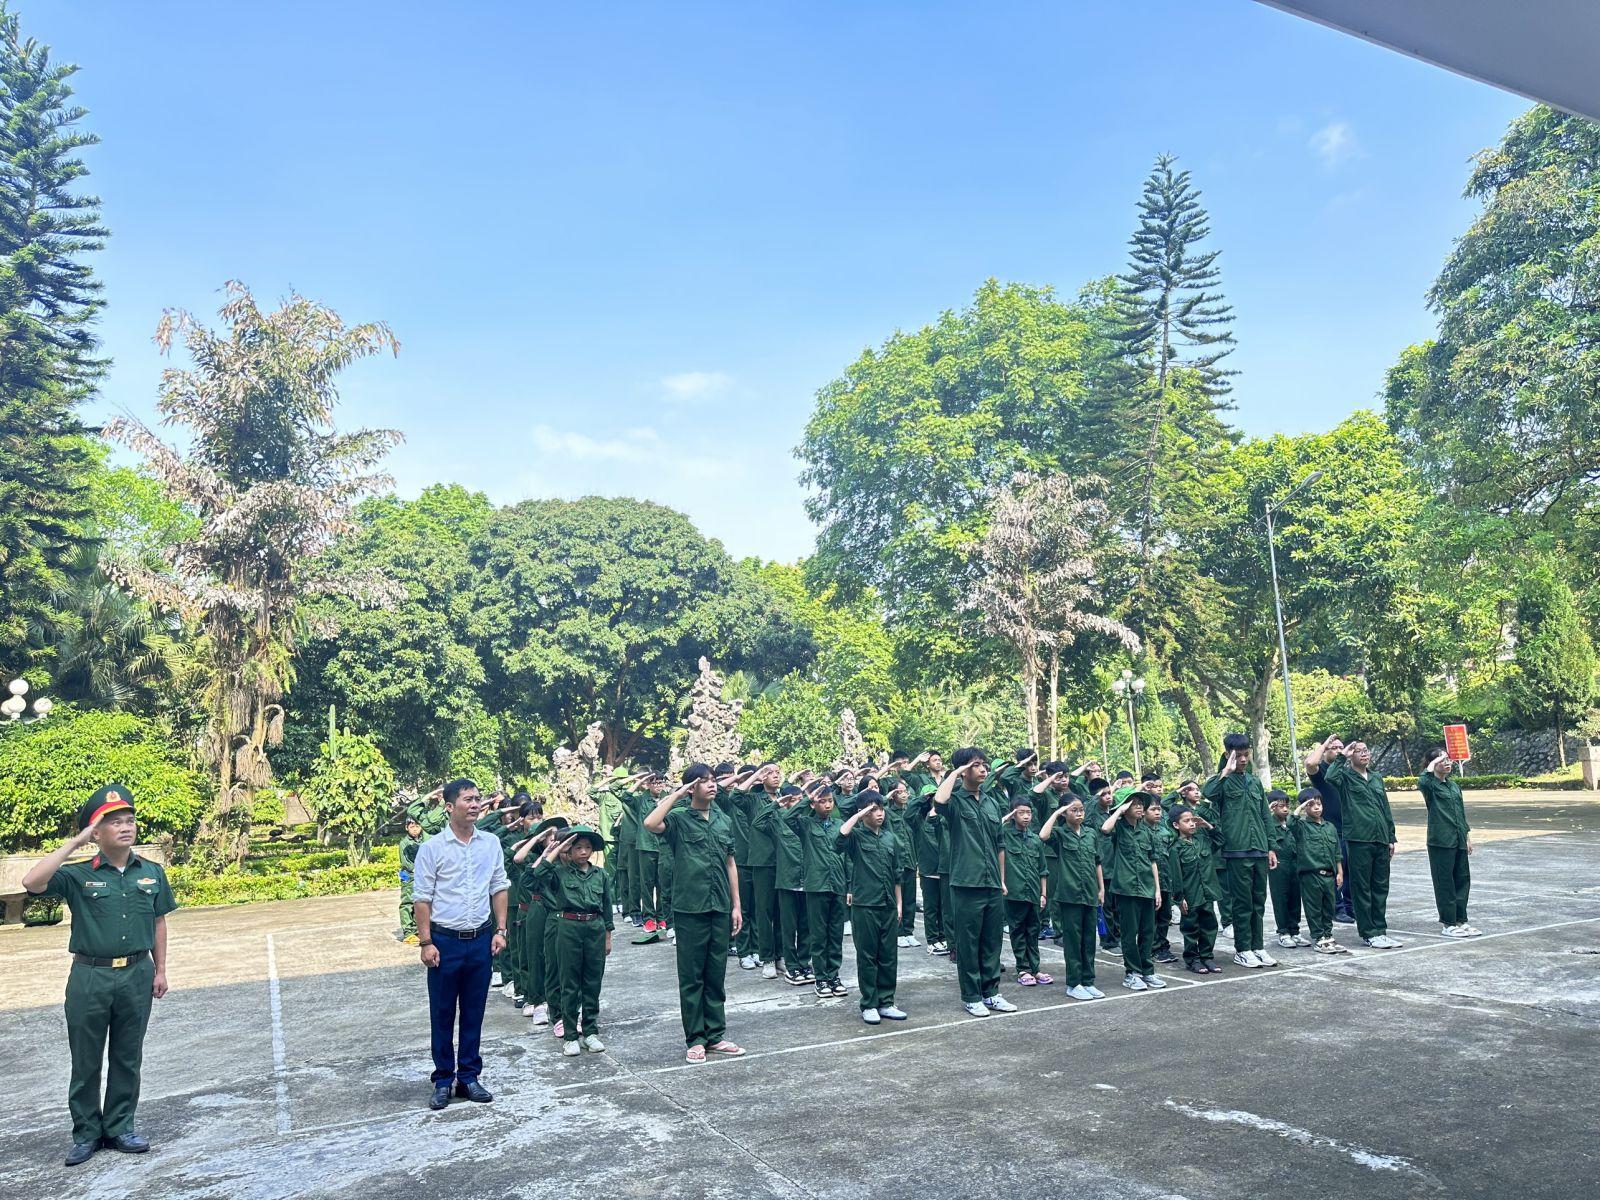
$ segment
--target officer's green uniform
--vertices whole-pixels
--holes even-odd
[[[1062,818],[1051,830],[1046,845],[1055,847],[1056,857],[1049,860],[1051,894],[1055,908],[1055,923],[1064,948],[1066,986],[1092,986],[1095,979],[1095,956],[1100,885],[1100,838],[1085,824],[1075,831]]]
[[[842,962],[843,927],[845,922],[846,863],[836,842],[842,822],[835,810],[823,818],[809,807],[797,807],[785,814],[785,818],[802,835],[805,855],[804,891],[810,940],[809,962],[818,983],[838,981]]]
[[[121,872],[97,852],[90,860],[64,864],[48,882],[43,893],[60,898],[73,914],[69,950],[75,957],[66,986],[65,1011],[72,1065],[68,1099],[76,1143],[95,1143],[131,1132],[139,1096],[143,1043],[153,999],[155,922],[178,907],[162,866],[132,854]],[[102,1058],[106,1064],[104,1102],[101,1097]]]
[[[1002,834],[1002,847],[1005,852],[1005,908],[1015,966],[1018,973],[1038,974],[1040,966],[1041,895],[1045,856],[1044,844],[1031,826],[1024,830],[1011,823],[1005,823]]]
[[[1269,826],[1273,823],[1263,788],[1249,767],[1227,775],[1212,776],[1202,787],[1202,794],[1219,816],[1228,884],[1227,917],[1232,921],[1235,952],[1264,950],[1264,915],[1268,891]]]
[[[678,806],[668,812],[662,839],[672,857],[674,922],[681,1016],[687,1046],[711,1046],[723,1040],[726,1029],[725,994],[727,952],[731,936],[732,897],[726,868],[733,852],[733,830],[730,818],[714,805],[705,810]]]
[[[1467,844],[1470,830],[1465,813],[1461,788],[1453,778],[1441,780],[1431,772],[1423,772],[1418,783],[1427,809],[1426,843],[1435,899],[1441,923],[1447,927],[1466,924],[1470,882],[1469,859]]]
[[[857,967],[860,1009],[882,1009],[894,1004],[897,984],[899,915],[895,905],[895,892],[907,857],[902,844],[887,822],[876,833],[861,820],[848,835],[836,835],[835,852],[852,862],[850,917]]]
[[[1287,819],[1281,824],[1274,819],[1269,826],[1269,848],[1277,855],[1277,866],[1269,871],[1269,881],[1276,931],[1280,935],[1297,935],[1300,929],[1302,904],[1295,844],[1292,831]]]
[[[1126,972],[1142,976],[1154,974],[1152,952],[1155,918],[1154,840],[1152,832],[1142,819],[1132,826],[1120,817],[1108,838],[1111,868],[1107,888],[1117,896],[1117,908],[1121,934],[1121,946]]]
[[[399,879],[400,889],[399,914],[403,937],[415,936],[417,932],[413,908],[413,892],[416,855],[423,839],[405,835],[399,845]]]
[[[1187,838],[1179,836],[1174,839],[1166,858],[1167,869],[1162,875],[1173,904],[1188,905],[1180,920],[1180,928],[1183,938],[1183,959],[1186,965],[1212,961],[1218,929],[1216,905],[1222,894],[1216,868],[1218,857],[1211,838],[1198,834]]]
[[[599,1035],[600,996],[606,960],[606,934],[613,929],[612,892],[607,871],[591,863],[582,868],[552,861],[538,867],[533,876],[540,888],[556,897],[556,913],[549,919],[556,931],[560,1013],[565,1041],[575,1041],[581,1036]],[[581,834],[603,846],[601,835],[591,829]]]
[[[1324,820],[1313,821],[1299,816],[1290,816],[1290,827],[1295,843],[1297,873],[1299,878],[1302,903],[1310,936],[1317,941],[1332,937],[1335,911],[1335,884],[1340,858],[1339,832],[1331,823]]]
[[[1390,882],[1391,847],[1396,841],[1393,817],[1381,775],[1371,769],[1363,778],[1340,757],[1324,769],[1324,780],[1334,788],[1340,797],[1344,838],[1348,848],[1351,898],[1358,931],[1362,938],[1371,939],[1386,934],[1386,906]]]
[[[1001,940],[1005,917],[999,861],[1003,812],[999,801],[988,790],[973,794],[958,780],[947,802],[938,806],[940,822],[949,825],[951,922],[955,934],[957,965],[962,1003],[967,1004],[989,999],[999,993]]]

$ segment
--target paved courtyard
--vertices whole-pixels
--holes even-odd
[[[1289,1193],[1333,1197],[1575,1197],[1593,1195],[1600,1175],[1600,807],[1577,793],[1467,795],[1478,838],[1471,917],[1486,936],[1465,943],[1438,937],[1414,799],[1396,803],[1403,836],[1389,918],[1405,949],[1330,958],[1285,950],[1277,970],[1236,969],[1202,980],[1175,969],[1164,993],[1124,993],[1113,956],[1101,956],[1104,1001],[1078,1005],[1054,987],[1004,989],[1023,1011],[974,1021],[959,1011],[951,966],[919,949],[902,951],[900,1000],[912,1019],[898,1028],[862,1026],[854,998],[831,1002],[730,965],[730,1035],[752,1050],[746,1059],[684,1065],[669,946],[634,947],[620,931],[604,994],[606,1054],[569,1059],[496,995],[485,1024],[485,1079],[497,1102],[428,1113],[426,987],[413,950],[395,944],[393,893],[182,912],[172,917],[171,994],[155,1007],[139,1127],[156,1145],[143,1159],[102,1153],[79,1169],[65,1170],[67,1057],[60,1004],[66,930],[0,930],[0,1071],[10,1082],[0,1106],[7,1194],[32,1198],[397,1196],[636,1197],[1218,1197]],[[1046,947],[1046,969],[1060,968],[1060,950]]]

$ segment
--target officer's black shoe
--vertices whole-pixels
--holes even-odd
[[[450,1102],[451,1096],[451,1085],[447,1083],[441,1083],[436,1086],[429,1104],[430,1109],[439,1110],[446,1108]]]
[[[71,1167],[82,1164],[95,1154],[100,1147],[100,1142],[92,1142],[74,1143],[71,1148],[65,1160],[65,1166]]]
[[[141,1135],[129,1132],[115,1137],[103,1137],[100,1144],[106,1148],[129,1154],[141,1154],[147,1152],[150,1148],[150,1142]]]
[[[493,1100],[492,1094],[475,1080],[456,1083],[455,1095],[472,1101],[482,1103],[487,1103]]]

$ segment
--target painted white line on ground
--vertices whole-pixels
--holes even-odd
[[[283,1031],[281,995],[273,934],[269,932],[266,936],[266,947],[273,1063],[275,1080],[276,1126],[278,1134],[288,1133],[291,1129]]]
[[[737,1058],[709,1059],[706,1064],[678,1064],[630,1072],[633,1077],[712,1069],[726,1069],[735,1064],[935,1032],[958,1027],[1004,1026],[1004,1022],[1060,1010],[1083,1007],[1097,1008],[1118,1001],[1141,1000],[1148,1002],[1161,995],[1181,995],[1195,989],[1232,985],[1255,979],[1285,978],[1313,972],[1323,965],[1355,966],[1390,959],[1414,953],[1469,946],[1508,937],[1521,937],[1548,930],[1600,923],[1600,916],[1503,931],[1469,939],[1445,939],[1388,951],[1372,950],[1336,956],[1298,966],[1252,970],[1218,979],[1183,981],[1185,985],[1144,992],[1123,991],[1108,994],[1103,1000],[1059,1002],[981,1018],[970,1017],[879,1032],[767,1050],[755,1050]],[[552,1089],[556,1094],[624,1081],[630,1076],[612,1076],[605,1079],[558,1086]]]
[[[1196,1119],[1214,1123],[1238,1125],[1267,1132],[1301,1145],[1332,1149],[1375,1171],[1389,1171],[1421,1174],[1409,1160],[1398,1156],[1381,1154],[1269,1118],[1240,1110],[1199,1109],[1169,1099],[1164,1102],[1165,1107]]]

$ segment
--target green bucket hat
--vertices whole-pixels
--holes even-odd
[[[571,826],[567,833],[567,838],[588,840],[593,850],[598,851],[604,851],[607,844],[605,839],[599,831],[591,827],[583,825]]]

